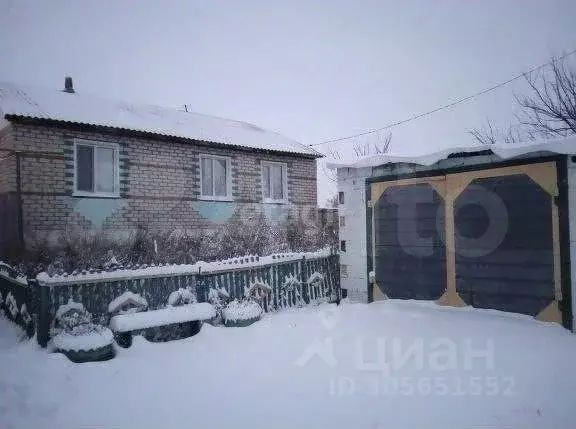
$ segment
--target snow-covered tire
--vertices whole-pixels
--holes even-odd
[[[112,359],[115,357],[116,353],[114,349],[113,344],[109,344],[109,345],[92,350],[86,351],[61,350],[61,348],[55,351],[62,353],[67,356],[69,360],[75,363],[80,363],[100,361],[104,361]]]
[[[119,346],[123,348],[127,348],[131,347],[132,343],[133,336],[131,332],[123,332],[121,333],[116,333],[114,336],[116,342]]]
[[[197,335],[200,331],[202,327],[203,322],[201,321],[191,321],[189,325],[190,327],[189,335],[192,336]]]
[[[192,321],[188,322],[184,322],[170,325],[159,326],[153,328],[149,328],[143,331],[143,335],[146,340],[150,342],[165,342],[184,339],[195,335],[200,332],[202,325],[202,321]]]
[[[237,320],[225,320],[224,325],[227,327],[246,327],[260,320],[262,316],[260,316],[253,318],[249,319]]]

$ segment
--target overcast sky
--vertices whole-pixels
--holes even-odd
[[[73,76],[77,91],[125,100],[181,108],[185,103],[195,111],[251,122],[282,133],[307,145],[375,128],[475,92],[509,78],[576,47],[576,0],[412,1],[320,1],[302,0],[282,1],[170,1],[102,0],[89,2],[74,0],[0,0],[0,79],[61,89],[65,74]],[[521,81],[456,108],[393,129],[392,152],[405,154],[422,153],[445,147],[471,144],[467,130],[485,123],[487,116],[504,125],[513,117],[515,107],[513,93],[525,90]],[[323,202],[336,188],[319,168],[319,202]],[[345,141],[334,147],[346,155],[354,141]]]

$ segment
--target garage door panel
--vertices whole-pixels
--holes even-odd
[[[489,308],[535,315],[554,299],[554,270],[552,202],[550,194],[526,175],[516,174],[502,177],[489,177],[472,180],[456,199],[454,208],[455,222],[456,287],[459,294],[467,304],[482,308]],[[499,235],[490,236],[489,227],[499,226]]]
[[[532,265],[540,265],[553,266],[554,261],[554,257],[549,250],[536,250],[516,249],[501,249],[498,253],[491,252],[492,248],[485,248],[486,253],[481,259],[477,258],[467,258],[464,256],[457,258],[457,266],[464,267],[469,267],[473,270],[473,267],[480,266],[489,269],[494,264],[531,266]]]
[[[476,292],[474,293],[459,293],[466,303],[477,308],[491,309],[509,312],[525,314],[535,317],[551,302],[547,298],[543,298],[528,296],[510,295]]]
[[[416,286],[404,283],[394,281],[386,284],[386,293],[387,297],[395,299],[405,299],[428,300],[434,300],[439,299],[442,294],[442,287],[445,287],[445,281],[438,283],[434,283],[428,282],[424,285],[416,285]]]
[[[417,231],[405,229],[407,230],[387,231],[379,231],[376,238],[379,243],[386,243],[377,245],[377,247],[384,246],[390,247],[391,246],[404,246],[408,245],[428,247],[443,247],[444,243],[438,243],[436,239],[437,234],[436,230],[422,230],[418,229]]]
[[[397,206],[387,206],[380,205],[377,207],[381,210],[376,213],[376,219],[393,219],[406,218],[419,219],[426,218],[435,219],[438,214],[438,208],[432,201],[428,203],[412,203],[405,209],[398,210]],[[394,204],[398,204],[398,201],[394,200]]]
[[[465,278],[476,279],[507,279],[510,281],[519,281],[550,282],[553,275],[553,266],[549,265],[539,266],[526,266],[520,265],[516,266],[512,265],[483,264],[482,266],[468,266]],[[462,271],[457,264],[457,272]],[[462,278],[458,276],[456,278]]]
[[[553,297],[552,289],[553,291],[553,283],[546,281],[515,280],[503,279],[477,278],[472,278],[468,277],[464,279],[456,278],[460,282],[458,292],[478,292],[517,296],[531,296],[548,299],[549,302]]]
[[[381,279],[387,281],[392,278],[396,278],[400,276],[405,276],[407,280],[411,276],[418,279],[419,274],[423,273],[431,278],[444,279],[445,282],[445,270],[443,267],[445,260],[441,258],[434,259],[428,258],[424,261],[414,258],[399,259],[391,258],[387,258],[391,261],[381,263],[381,272],[385,273],[386,277]]]
[[[382,292],[391,298],[408,299],[438,299],[446,288],[446,268],[445,249],[442,237],[443,233],[443,199],[434,188],[427,183],[415,183],[415,184],[387,187],[374,206],[375,265],[376,281]],[[405,210],[402,206],[410,203],[410,210]],[[438,231],[439,224],[442,230]]]

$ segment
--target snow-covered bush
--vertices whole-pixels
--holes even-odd
[[[142,224],[126,238],[114,238],[105,233],[71,229],[58,239],[57,243],[48,240],[45,234],[32,235],[26,254],[19,258],[22,262],[20,269],[31,278],[43,271],[52,274],[71,273],[75,271],[108,270],[163,263],[174,264],[192,264],[200,260],[208,262],[249,254],[264,256],[275,253],[290,251],[309,251],[329,245],[336,245],[337,231],[332,227],[327,229],[333,232],[326,233],[325,216],[317,216],[317,208],[311,206],[308,213],[290,214],[282,221],[275,222],[269,220],[262,214],[252,217],[236,212],[229,221],[222,224],[214,231],[209,232],[198,230],[191,232],[177,229],[170,231],[152,231]]]
[[[75,302],[70,299],[68,303],[60,306],[57,311],[55,316],[57,327],[63,330],[70,330],[77,326],[89,323],[91,320],[91,314],[85,310],[83,304]]]
[[[173,292],[169,295],[168,302],[168,306],[178,306],[195,303],[197,300],[195,295],[190,288],[179,288],[178,290]]]
[[[146,310],[148,306],[148,302],[141,295],[134,293],[130,291],[127,291],[122,294],[109,303],[108,308],[108,313],[115,315],[116,314],[120,314],[133,313]]]
[[[231,297],[224,287],[221,287],[217,289],[212,287],[209,291],[208,296],[208,301],[213,305],[221,305]]]
[[[241,300],[234,300],[227,304],[222,313],[225,322],[233,322],[255,320],[259,319],[263,312],[262,307],[258,303],[253,300],[247,299]]]
[[[70,300],[67,304],[61,305],[58,309],[56,313],[57,328],[52,339],[52,344],[56,350],[64,353],[72,360],[76,362],[88,360],[93,360],[108,359],[114,356],[114,352],[112,347],[113,335],[110,329],[90,322],[92,316],[87,312],[82,304]],[[89,352],[94,350],[96,355],[78,355],[79,352]]]
[[[216,311],[216,315],[213,319],[208,322],[214,325],[219,325],[223,320],[222,311],[227,303],[229,302],[230,296],[228,292],[222,287],[218,288],[210,288],[208,295],[208,302],[212,304]]]
[[[0,276],[3,276],[7,278],[13,279],[22,284],[27,284],[27,280],[24,274],[14,267],[5,263],[0,260]]]

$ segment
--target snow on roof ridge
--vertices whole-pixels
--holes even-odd
[[[291,153],[319,157],[323,154],[276,131],[267,130],[255,124],[213,115],[152,104],[130,102],[81,92],[67,93],[60,90],[24,85],[0,80],[0,111],[5,115],[9,115],[110,127],[221,144],[257,149]]]
[[[366,157],[350,162],[339,162],[337,161],[327,162],[327,168],[335,169],[338,168],[367,168],[387,164],[409,163],[430,166],[441,160],[448,158],[451,154],[480,152],[488,149],[503,160],[531,153],[540,152],[548,152],[560,154],[571,155],[576,154],[576,134],[565,137],[524,142],[501,144],[501,143],[485,145],[461,146],[445,148],[434,152],[412,156],[408,155],[379,154]]]

